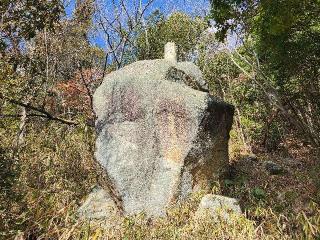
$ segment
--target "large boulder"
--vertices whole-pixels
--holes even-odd
[[[203,80],[201,72],[193,63],[178,63],[164,59],[139,61],[107,75],[101,85],[94,94],[94,109],[97,117],[96,128],[98,136],[96,142],[96,158],[105,170],[117,195],[116,198],[120,200],[125,214],[134,214],[140,212],[144,212],[149,216],[163,215],[167,206],[174,201],[187,197],[190,192],[202,188],[209,188],[228,164],[228,140],[233,118],[233,107],[212,97],[208,92],[208,88]]]

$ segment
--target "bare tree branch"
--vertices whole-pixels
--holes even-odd
[[[94,116],[93,103],[93,95],[90,88],[83,75],[83,68],[80,62],[78,65],[80,72],[81,77],[83,85],[85,86],[87,94],[89,98],[90,108]]]
[[[143,5],[141,0],[134,0],[132,6],[133,4],[133,9],[129,9],[127,1],[125,0],[116,1],[112,0],[111,11],[113,12],[107,14],[102,11],[107,8],[101,8],[101,6],[97,6],[97,11],[98,15],[97,20],[106,38],[107,49],[105,67],[107,66],[108,58],[109,54],[112,54],[112,61],[116,64],[117,68],[121,68],[124,60],[125,52],[130,48],[134,49],[136,47],[136,43],[132,40],[134,32],[141,30],[140,27],[146,28],[143,17],[149,7],[155,0],[150,0],[145,4]],[[113,16],[112,20],[109,16]],[[145,32],[146,36],[147,38],[147,32]]]
[[[27,104],[17,100],[8,98],[6,97],[0,96],[0,98],[1,98],[13,104],[27,108],[27,109],[35,111],[43,114],[44,115],[39,115],[39,117],[46,118],[49,120],[61,122],[61,123],[69,125],[73,125],[75,126],[80,124],[77,122],[61,118],[53,115],[42,108],[37,107],[33,106],[30,104],[29,103]]]
[[[0,119],[11,118],[18,118],[22,117],[22,114],[0,114]],[[26,115],[29,119],[29,117],[41,117],[46,118],[46,115],[40,114],[28,114]]]

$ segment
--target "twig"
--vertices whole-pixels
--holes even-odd
[[[53,121],[57,121],[68,125],[79,125],[79,123],[74,121],[67,120],[53,115],[42,108],[37,107],[33,106],[30,104],[29,103],[27,104],[17,100],[8,98],[3,96],[0,96],[0,98],[1,98],[13,104],[24,107],[31,110],[44,114],[38,116],[41,117],[46,118]]]

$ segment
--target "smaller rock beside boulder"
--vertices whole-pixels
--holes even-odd
[[[107,191],[106,191],[102,188],[98,186],[96,186],[89,195],[86,200],[83,204],[78,210],[77,213],[80,218],[86,218],[92,220],[102,220],[107,221],[111,225],[116,224],[116,223],[119,219],[120,214],[118,209],[114,202]]]
[[[254,161],[254,162],[258,161],[258,157],[254,154],[249,154],[246,159],[249,161]]]
[[[283,168],[279,165],[271,161],[267,161],[265,164],[265,169],[270,173],[268,174],[275,175],[281,174],[285,172]]]
[[[209,194],[208,194],[203,197],[195,214],[196,218],[201,218],[209,214],[213,217],[214,220],[218,220],[221,216],[224,220],[228,221],[233,214],[237,215],[241,215],[242,213],[239,203],[237,199],[227,197],[219,195]]]

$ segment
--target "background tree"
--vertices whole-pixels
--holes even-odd
[[[97,28],[101,31],[106,43],[106,55],[105,59],[104,72],[106,71],[108,65],[111,65],[113,68],[118,69],[129,63],[136,60],[136,56],[135,52],[137,47],[136,40],[137,33],[142,30],[148,35],[145,29],[144,23],[144,19],[149,8],[153,4],[154,0],[149,0],[145,2],[141,0],[128,1],[124,0],[116,1],[106,1],[102,0],[100,1],[96,1],[97,12],[95,16],[95,20],[98,24]]]
[[[41,221],[39,216],[47,216],[73,204],[71,200],[83,195],[98,175],[89,170],[94,167],[93,150],[93,143],[94,131],[88,125],[88,119],[91,126],[93,121],[91,99],[93,89],[101,80],[101,70],[103,55],[103,51],[91,45],[89,37],[92,28],[91,9],[87,16],[76,10],[82,18],[77,17],[65,18],[63,14],[63,7],[60,1],[2,1],[0,6],[2,11],[1,38],[6,44],[1,51],[0,90],[0,193],[0,237],[8,238],[22,228],[26,233],[25,238],[38,238],[46,221]],[[56,201],[54,192],[64,192],[64,201]],[[92,2],[82,2],[78,5],[80,9],[85,4],[92,4]],[[76,184],[81,178],[86,180],[80,185]],[[42,222],[38,227],[36,221]]]
[[[198,42],[203,32],[207,29],[209,24],[199,17],[193,19],[193,18],[181,12],[177,12],[171,15],[166,19],[158,10],[149,16],[146,23],[148,35],[148,39],[142,31],[138,36],[137,53],[138,59],[152,59],[163,58],[163,46],[168,42],[175,42],[178,50],[178,59],[181,61],[196,59],[195,53]]]
[[[320,41],[319,15],[320,7],[319,1],[298,1],[294,0],[278,1],[235,1],[211,0],[212,7],[211,16],[215,20],[220,40],[225,38],[229,30],[243,33],[244,47],[249,41],[252,45],[247,50],[248,56],[244,57],[236,51],[235,55],[238,60],[235,64],[242,63],[249,65],[254,74],[254,78],[268,97],[269,103],[275,106],[287,121],[288,119],[297,132],[297,136],[302,135],[317,149],[320,145],[319,133],[320,127],[319,117],[320,95],[319,86],[320,82],[319,71],[320,61],[319,57]]]

